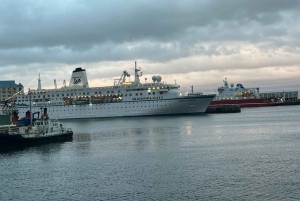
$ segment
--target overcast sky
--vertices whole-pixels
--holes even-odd
[[[282,90],[300,90],[300,39],[300,0],[194,0],[109,0],[105,1],[89,0],[40,1],[24,0],[1,0],[0,10],[0,80],[14,80],[28,88],[37,88],[37,80],[28,85],[40,72],[43,88],[54,88],[53,80],[56,79],[58,87],[62,86],[64,80],[69,83],[72,70],[79,66],[86,69],[89,81],[91,87],[112,85],[115,78],[119,78],[123,70],[127,69],[129,73],[133,74],[134,61],[138,61],[138,66],[142,67],[144,75],[141,80],[147,77],[149,82],[153,74],[161,75],[164,82],[180,84],[183,91],[188,91],[192,84],[196,91],[215,92],[217,87],[223,84],[222,80],[226,77],[230,83],[241,83],[246,87],[260,87],[261,91]]]

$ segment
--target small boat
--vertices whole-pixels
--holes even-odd
[[[54,119],[50,119],[47,113],[47,108],[44,108],[44,112],[41,118],[35,120],[32,125],[24,126],[12,125],[4,125],[0,127],[0,145],[27,145],[44,143],[62,141],[71,140],[73,136],[73,131],[69,128],[64,127],[58,120]]]

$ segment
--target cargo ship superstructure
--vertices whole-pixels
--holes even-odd
[[[14,101],[17,106],[20,116],[24,116],[31,106],[32,113],[39,111],[40,107],[46,106],[53,117],[60,119],[91,118],[114,117],[146,116],[153,115],[197,114],[204,113],[208,106],[215,96],[215,94],[204,95],[184,96],[180,94],[180,85],[174,84],[166,84],[161,81],[161,76],[152,76],[152,83],[141,83],[140,78],[142,75],[141,68],[135,64],[134,73],[134,82],[129,82],[125,79],[131,75],[125,70],[119,79],[115,79],[114,86],[98,87],[89,87],[86,70],[80,67],[75,69],[72,74],[70,81],[69,86],[64,86],[59,89],[42,89],[40,77],[38,80],[38,88],[35,90],[30,90],[26,93],[17,95]]]
[[[218,93],[210,104],[209,106],[211,107],[223,105],[238,105],[241,107],[251,107],[272,106],[276,106],[296,102],[298,101],[298,91],[287,91],[265,92],[261,93],[259,90],[259,87],[251,88],[246,88],[241,84],[237,84],[235,87],[232,82],[229,87],[226,77],[224,81],[224,86],[218,88]]]

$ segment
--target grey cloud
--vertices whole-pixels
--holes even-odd
[[[84,62],[93,62],[110,60],[114,61],[133,60],[144,58],[150,61],[161,61],[165,62],[173,59],[177,59],[185,57],[199,55],[197,56],[204,55],[210,56],[215,55],[227,55],[236,54],[239,52],[239,48],[228,47],[225,45],[213,45],[205,46],[199,45],[171,44],[166,44],[156,43],[149,41],[145,41],[139,44],[131,43],[120,44],[110,43],[105,43],[100,46],[94,46],[93,48],[83,52],[73,51],[63,47],[43,48],[32,48],[8,50],[0,50],[0,65],[5,66],[11,64],[19,65],[35,63],[52,63],[50,62],[73,64]],[[129,49],[128,46],[134,46]]]
[[[239,47],[230,47],[222,42],[235,41],[258,43],[263,42],[273,47],[292,46],[299,43],[295,35],[296,30],[292,30],[291,27],[298,25],[300,2],[295,0],[282,1],[264,0],[255,0],[249,1],[235,0],[219,1],[215,0],[199,1],[184,0],[172,1],[87,1],[28,1],[5,1],[0,8],[1,15],[0,22],[0,66],[16,64],[45,63],[61,63],[74,64],[80,62],[115,61],[123,60],[142,59],[165,62],[170,60],[197,55],[234,55],[239,53]],[[285,43],[277,38],[282,36],[289,37],[291,42]],[[209,46],[202,43],[215,42]],[[133,46],[130,50],[127,46]],[[287,48],[292,52],[292,48]]]
[[[125,1],[101,1],[97,2],[93,1],[75,1],[71,4],[53,1],[33,4],[32,1],[23,1],[22,5],[19,5],[19,0],[10,6],[3,6],[1,10],[4,14],[1,23],[0,44],[2,48],[29,47],[41,46],[42,47],[64,46],[67,48],[80,48],[89,45],[92,47],[94,43],[98,44],[107,41],[112,41],[118,43],[154,39],[160,41],[172,41],[181,37],[189,27],[205,27],[217,22],[232,21],[236,21],[242,24],[254,21],[265,24],[271,24],[280,21],[279,15],[281,11],[286,11],[298,10],[300,1],[278,1],[276,2],[267,0],[261,1],[245,1],[237,0],[235,1],[171,1]],[[12,4],[10,0],[7,4]]]

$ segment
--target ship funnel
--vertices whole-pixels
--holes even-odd
[[[44,108],[44,112],[41,117],[43,119],[49,119],[49,117],[47,113],[47,108]]]
[[[81,68],[80,66],[79,68],[77,68],[73,71],[69,85],[70,88],[89,88],[88,82],[86,74],[86,70]]]

